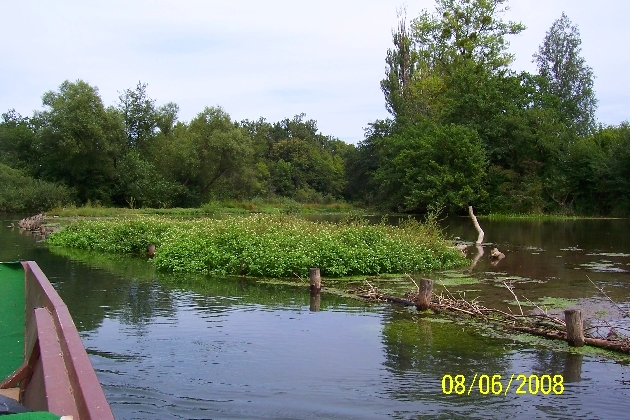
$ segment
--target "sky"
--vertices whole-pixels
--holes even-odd
[[[352,143],[362,141],[367,123],[389,117],[379,83],[385,74],[385,55],[392,45],[391,33],[397,22],[397,10],[404,6],[409,20],[417,17],[423,9],[434,10],[433,0],[406,1],[380,0],[228,0],[143,0],[55,0],[0,0],[0,113],[12,109],[26,117],[42,109],[41,96],[48,91],[56,91],[64,80],[83,80],[97,87],[105,106],[116,105],[122,91],[133,88],[140,82],[147,84],[147,93],[159,105],[174,101],[180,108],[179,121],[189,121],[208,106],[221,106],[235,121],[264,119],[274,122],[303,113],[315,120],[321,133]],[[509,37],[511,53],[516,56],[512,69],[536,72],[532,58],[550,26],[564,12],[581,31],[582,55],[596,76],[594,85],[599,104],[597,116],[600,123],[615,125],[630,119],[630,84],[626,75],[630,65],[630,32],[627,28],[630,4],[627,0],[511,0],[503,19],[522,22],[528,28],[519,35]]]

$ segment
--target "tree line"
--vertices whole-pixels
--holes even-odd
[[[386,77],[380,82],[391,118],[371,123],[365,139],[358,145],[357,156],[349,163],[353,196],[404,211],[421,212],[433,208],[444,208],[450,212],[459,212],[472,203],[482,212],[519,213],[556,213],[593,215],[628,215],[630,211],[630,128],[627,122],[612,127],[598,124],[595,117],[597,102],[593,87],[593,72],[581,55],[579,30],[564,13],[549,29],[533,59],[537,66],[538,73],[516,72],[509,67],[515,58],[507,52],[508,37],[526,29],[521,23],[504,21],[501,16],[507,8],[507,0],[437,0],[435,12],[426,11],[408,23],[404,14],[399,14],[399,24],[393,32],[393,46],[386,54]]]
[[[11,110],[3,114],[0,123],[0,179],[5,187],[0,194],[0,208],[6,211],[49,208],[53,205],[71,202],[136,207],[191,207],[213,200],[285,197],[301,202],[327,202],[343,200],[373,206],[388,211],[419,212],[442,209],[455,214],[472,204],[482,212],[523,213],[553,213],[628,216],[630,207],[630,125],[606,126],[595,121],[597,102],[593,86],[594,74],[581,55],[579,30],[565,14],[553,23],[533,57],[538,73],[517,72],[509,67],[515,58],[508,53],[508,37],[524,31],[524,24],[502,20],[508,0],[436,0],[435,11],[424,11],[409,23],[402,12],[393,34],[393,47],[386,52],[386,76],[380,83],[391,118],[369,122],[364,140],[356,146],[318,131],[316,120],[306,120],[304,113],[272,124],[264,119],[235,121],[220,107],[207,107],[189,122],[178,121],[178,107],[174,102],[158,106],[143,83],[121,92],[116,105],[105,107],[96,88],[83,81],[63,82],[57,90],[43,94],[43,109],[26,118]]]
[[[346,180],[344,163],[355,148],[338,139],[319,133],[315,120],[306,120],[303,114],[274,123],[263,120],[235,122],[221,107],[207,107],[188,123],[178,121],[178,106],[172,102],[159,107],[147,94],[147,85],[140,83],[134,88],[123,91],[116,106],[105,107],[96,88],[83,81],[63,82],[57,91],[50,91],[43,95],[44,110],[25,118],[12,110],[2,115],[0,126],[0,170],[14,170],[14,176],[31,177],[50,190],[56,190],[60,201],[136,207],[183,207],[198,206],[211,200],[282,196],[305,202],[323,202],[343,199]],[[43,207],[50,204],[49,200],[41,203]]]

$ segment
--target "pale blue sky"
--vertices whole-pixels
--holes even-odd
[[[98,87],[105,105],[114,105],[121,90],[134,87],[139,80],[148,84],[148,94],[160,104],[172,101],[180,105],[180,120],[189,121],[206,106],[220,105],[236,120],[265,118],[272,122],[304,112],[308,118],[317,120],[322,133],[355,143],[363,139],[363,129],[369,122],[388,116],[379,84],[384,75],[386,50],[391,46],[391,30],[396,24],[396,11],[404,2],[383,0],[307,1],[184,0],[174,1],[105,0],[97,1],[60,0],[54,2],[39,0],[0,0],[0,36],[3,46],[0,56],[0,113],[13,108],[26,117],[41,108],[41,97],[47,90],[56,90],[63,81],[82,79]],[[630,118],[630,85],[626,77],[630,59],[626,53],[630,38],[626,20],[630,13],[630,1],[545,0],[512,0],[506,18],[523,22],[529,29],[511,39],[511,52],[516,55],[514,70],[535,71],[532,56],[552,23],[564,12],[581,30],[583,55],[596,74],[595,87],[599,102],[598,119],[604,124],[617,124]],[[414,18],[425,8],[432,10],[434,1],[406,1],[407,17]]]

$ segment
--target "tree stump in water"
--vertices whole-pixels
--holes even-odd
[[[430,304],[433,286],[433,280],[423,278],[420,281],[418,293],[416,300],[416,306],[418,311],[424,311],[428,309]]]
[[[582,347],[585,342],[581,312],[582,311],[574,309],[564,310],[565,316],[566,327],[567,333],[567,341],[570,346],[577,347]]]
[[[321,289],[321,282],[320,269],[318,268],[310,268],[309,270],[310,284],[310,288],[311,292],[318,293]]]
[[[492,249],[490,256],[494,259],[500,259],[498,260],[505,258],[505,254],[499,251],[498,248],[494,247],[496,248]]]

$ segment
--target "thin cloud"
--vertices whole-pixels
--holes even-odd
[[[114,1],[100,2],[27,0],[3,5],[0,27],[4,50],[0,66],[0,113],[12,108],[26,116],[41,108],[41,95],[49,90],[56,90],[62,81],[82,79],[98,88],[105,104],[114,106],[121,91],[133,87],[140,81],[148,84],[148,94],[160,104],[172,101],[180,105],[180,120],[188,121],[207,106],[220,105],[236,120],[264,118],[275,121],[305,112],[308,118],[317,120],[321,132],[355,143],[363,139],[363,128],[372,121],[388,117],[379,83],[384,75],[386,50],[391,47],[391,30],[396,26],[398,3],[387,0],[307,1],[208,1],[204,0],[158,1]],[[536,71],[531,59],[551,24],[564,11],[581,30],[584,56],[596,74],[595,87],[599,102],[598,118],[606,124],[616,124],[628,118],[630,90],[623,74],[629,63],[624,51],[630,37],[624,29],[630,6],[621,1],[607,1],[605,7],[585,0],[550,1],[512,0],[506,18],[524,23],[529,29],[511,40],[511,50],[516,56],[514,70]],[[407,17],[412,20],[425,8],[433,9],[433,1],[426,0],[407,4]]]

